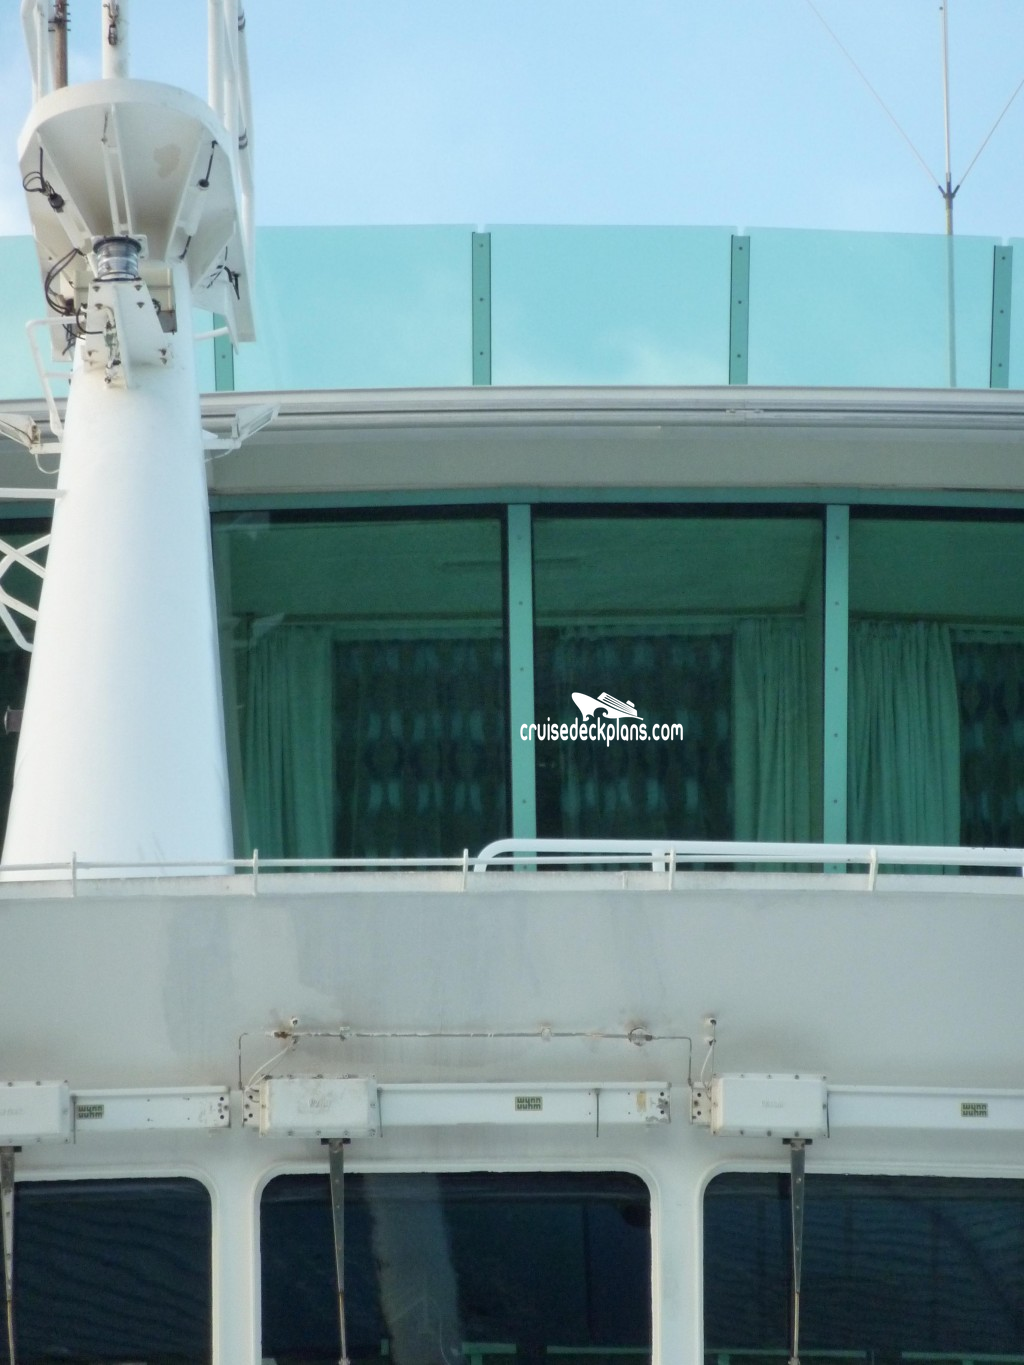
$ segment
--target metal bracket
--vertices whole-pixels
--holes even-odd
[[[330,1185],[335,1253],[335,1262],[339,1323],[340,1352],[339,1365],[348,1365],[345,1289],[345,1198],[344,1139],[332,1139],[328,1141]]]
[[[790,1148],[790,1195],[791,1217],[792,1272],[791,1351],[788,1365],[799,1365],[799,1343],[805,1195],[805,1150],[807,1143],[805,1139],[791,1139],[786,1143]]]
[[[208,460],[221,457],[236,450],[248,439],[260,431],[276,418],[280,405],[268,405],[260,404],[241,407],[231,419],[228,431],[222,435],[203,428],[204,449]]]

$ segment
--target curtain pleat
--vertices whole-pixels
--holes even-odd
[[[733,689],[735,838],[740,841],[808,841],[811,836],[807,696],[807,656],[806,633],[803,621],[752,619],[739,622],[733,636]]]
[[[960,840],[960,743],[958,702],[949,628],[943,625],[920,622],[900,623],[865,621],[850,624],[848,803],[851,842],[953,845]]]
[[[334,786],[332,694],[332,633],[328,627],[282,625],[262,635],[251,647],[248,673],[245,748],[245,786],[251,839],[265,857],[331,857],[334,841],[333,790]]]

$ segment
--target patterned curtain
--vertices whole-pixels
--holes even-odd
[[[684,742],[537,743],[538,833],[549,836],[728,839],[732,832],[732,651],[729,633],[678,635],[609,635],[593,638],[554,629],[538,631],[536,662],[538,721],[574,719],[571,692],[605,693],[634,702],[645,722],[683,723]]]
[[[961,841],[965,846],[1024,847],[1024,640],[973,639],[965,632],[965,639],[954,633],[953,660],[959,696],[961,781]]]
[[[852,842],[921,845],[953,845],[960,842],[960,719],[949,627],[933,623],[854,621],[850,630],[849,744],[848,778],[849,836]]]
[[[339,641],[335,645],[334,742],[338,823],[336,843],[340,855],[374,857],[457,856],[465,848],[475,850],[508,831],[506,782],[508,734],[505,704],[505,658],[503,640],[488,638]]]

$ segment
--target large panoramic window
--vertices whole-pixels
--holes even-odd
[[[850,519],[849,837],[856,842],[1019,847],[1024,841],[1024,597],[1024,519],[991,514],[956,520],[921,517],[910,520],[903,509],[898,515],[864,514]]]
[[[629,725],[633,713],[646,724],[648,737],[574,742],[537,740],[537,832],[550,836],[803,840],[820,836],[822,573],[822,526],[819,518],[730,509],[666,516],[663,509],[639,509],[618,517],[590,510],[585,514],[535,515],[534,530],[537,718],[567,724],[582,719],[577,693],[598,703],[603,694],[614,700],[595,713]],[[683,738],[654,739],[654,726],[682,726]]]
[[[816,1175],[807,1177],[801,1291],[800,1340],[801,1356],[872,1361],[1020,1360],[1024,1335],[1024,1181]],[[790,1344],[791,1274],[789,1176],[729,1173],[712,1180],[704,1199],[704,1357],[723,1365],[753,1365],[771,1354],[785,1360]]]
[[[157,1361],[172,1365],[208,1365],[211,1360],[211,1207],[208,1193],[197,1181],[182,1179],[17,1182],[16,1184],[15,1313],[18,1365],[52,1365],[65,1361]],[[0,1331],[0,1362],[9,1362],[5,1331]]]
[[[358,1365],[385,1357],[397,1365],[437,1365],[512,1356],[528,1365],[540,1365],[556,1355],[569,1365],[615,1357],[640,1363],[649,1358],[651,1342],[651,1262],[648,1190],[637,1177],[618,1174],[485,1174],[352,1175],[347,1178],[345,1215],[347,1331],[350,1357]],[[339,1336],[330,1190],[327,1176],[282,1176],[268,1184],[261,1204],[262,1354],[280,1365],[327,1365],[338,1360]]]
[[[243,856],[256,847],[266,857],[387,857],[454,856],[508,833],[506,683],[501,522],[495,515],[432,519],[421,514],[414,518],[292,518],[270,515],[232,517],[216,523],[215,539],[229,753],[234,771],[236,848]]]

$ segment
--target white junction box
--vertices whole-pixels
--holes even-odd
[[[66,1082],[0,1082],[0,1146],[18,1146],[44,1142],[69,1142],[71,1137],[71,1103],[69,1087]]]
[[[243,1121],[245,1125],[257,1125],[262,1136],[335,1139],[374,1137],[379,1130],[378,1084],[371,1078],[277,1077],[263,1079],[259,1084],[246,1091]]]
[[[828,1135],[827,1085],[824,1077],[788,1074],[740,1074],[721,1075],[713,1079],[711,1090],[711,1130],[714,1135],[759,1136],[811,1139]]]

